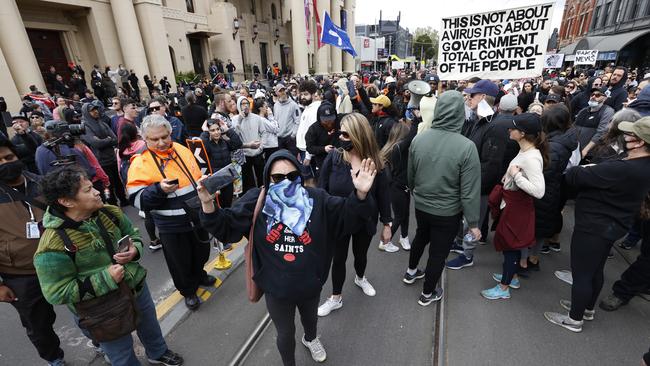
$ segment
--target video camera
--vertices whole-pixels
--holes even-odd
[[[46,130],[52,138],[42,144],[48,148],[50,148],[60,144],[64,144],[70,147],[74,147],[74,136],[82,136],[85,132],[85,127],[83,123],[79,124],[70,124],[64,121],[48,121],[45,125]]]

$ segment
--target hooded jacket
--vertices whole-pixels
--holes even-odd
[[[470,140],[460,134],[465,119],[464,102],[462,94],[456,91],[447,91],[439,97],[436,106],[432,128],[417,135],[411,144],[408,165],[408,184],[414,195],[415,208],[432,215],[441,216],[453,216],[462,212],[470,227],[477,227],[479,219],[479,207],[481,179],[480,163],[476,147]]]
[[[642,117],[650,116],[650,88],[646,87],[639,94],[636,100],[628,105],[628,107],[633,109],[640,113]]]
[[[374,204],[373,197],[369,194],[364,201],[358,200],[354,192],[347,198],[331,196],[321,189],[305,187],[309,195],[313,200],[313,207],[305,231],[301,236],[297,236],[281,223],[271,223],[271,231],[267,231],[267,216],[260,211],[254,224],[253,278],[256,283],[265,293],[281,299],[301,300],[311,298],[318,295],[327,279],[336,240],[340,234],[353,232],[360,221],[366,219]],[[218,239],[224,242],[236,242],[244,236],[248,237],[257,200],[261,190],[254,187],[236,202],[232,208],[222,209],[217,208],[215,212],[210,214],[201,213],[201,221],[203,226]],[[264,171],[264,185],[268,188],[270,181],[270,169],[275,160],[287,160],[299,170],[300,164],[287,150],[281,150],[269,156]]]
[[[591,95],[591,91],[593,83],[597,77],[592,77],[588,79],[586,88],[583,91],[572,98],[570,104],[571,110],[575,118],[580,111],[588,106],[588,102]]]
[[[124,236],[129,235],[138,252],[134,260],[124,265],[124,280],[131,289],[140,289],[146,276],[146,270],[137,262],[142,254],[142,244],[140,234],[118,207],[106,205],[105,209],[116,218],[119,225],[115,224],[111,218],[101,211],[96,212],[91,218],[82,222],[75,222],[49,206],[44,216],[43,221],[44,231],[34,258],[34,264],[45,299],[52,305],[66,304],[74,314],[74,304],[81,301],[99,297],[117,289],[118,285],[109,274],[108,267],[112,265],[111,258],[107,250],[96,221],[98,218],[107,230],[116,249],[118,240]],[[55,229],[63,229],[78,249],[73,258],[66,252],[63,241]]]
[[[610,93],[605,103],[614,109],[614,111],[620,111],[623,107],[623,103],[627,101],[628,95],[625,86],[628,77],[628,73],[626,68],[624,68],[623,76],[619,82],[615,85],[611,85],[609,91]]]
[[[238,133],[241,138],[243,144],[247,144],[256,141],[262,141],[262,137],[266,129],[263,121],[261,117],[249,111],[249,114],[244,118],[241,113],[231,119],[236,132]],[[242,149],[246,157],[253,157],[262,154],[264,146],[260,145],[257,149],[247,148]],[[247,99],[246,97],[240,96],[237,101],[237,107],[238,111],[242,112],[241,104],[243,100]]]
[[[285,101],[277,101],[273,107],[273,113],[280,127],[278,134],[278,137],[282,138],[289,137],[295,138],[300,122],[300,109],[296,102],[294,102],[290,97]]]
[[[114,152],[114,148],[117,144],[117,139],[110,127],[98,119],[94,119],[90,114],[89,110],[92,105],[87,103],[82,106],[82,121],[84,122],[86,131],[82,138],[82,139],[92,150],[100,165],[105,166],[112,164],[116,164],[116,157]]]

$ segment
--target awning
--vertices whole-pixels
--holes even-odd
[[[576,46],[578,45],[579,41],[576,41],[576,42],[569,44],[563,47],[556,53],[561,54],[569,55],[574,54]]]
[[[196,38],[208,38],[217,35],[221,34],[221,33],[209,31],[191,31],[193,32],[188,32],[187,35],[188,36]]]
[[[589,49],[596,49],[600,52],[614,51],[618,51],[625,47],[629,43],[646,34],[650,33],[650,30],[644,30],[629,32],[607,36],[597,38],[602,38],[598,43],[594,44],[593,48]]]

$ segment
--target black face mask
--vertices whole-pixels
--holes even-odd
[[[21,160],[18,160],[6,163],[0,165],[0,182],[6,184],[12,183],[16,181],[22,173],[25,167]]]
[[[339,145],[343,150],[348,151],[352,150],[353,146],[352,142],[349,140],[341,140]]]

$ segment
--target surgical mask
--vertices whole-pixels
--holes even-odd
[[[599,106],[601,104],[597,101],[593,100],[589,100],[588,102],[588,106],[592,108],[595,108]]]
[[[483,99],[479,103],[477,107],[477,115],[481,117],[488,117],[494,114],[494,111],[492,107]]]
[[[341,140],[339,146],[345,151],[349,151],[353,149],[353,145],[351,141],[349,140]]]
[[[0,182],[6,184],[15,182],[22,173],[25,167],[21,160],[16,160],[14,161],[5,163],[0,166]]]

